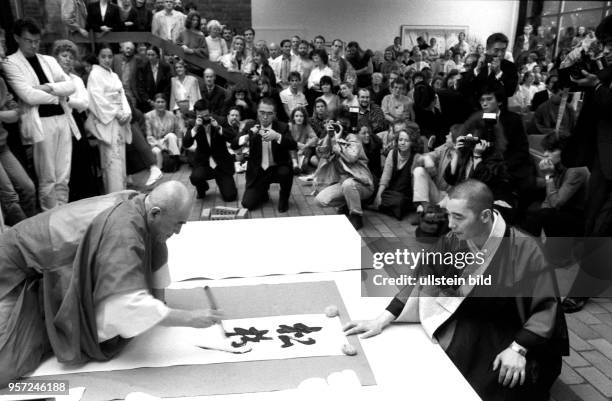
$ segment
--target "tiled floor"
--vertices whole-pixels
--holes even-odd
[[[612,400],[612,299],[602,298],[589,303],[583,311],[567,316],[570,338],[571,354],[564,358],[563,369],[559,379],[552,388],[553,401],[571,401],[580,400],[589,401]],[[270,192],[271,200],[258,210],[251,212],[250,218],[257,218],[335,214],[334,208],[323,208],[316,204],[314,197],[310,195],[312,191],[311,185],[295,179],[293,185],[289,211],[285,213],[278,213],[276,208],[278,197],[278,185],[273,185]],[[230,203],[223,202],[213,181],[209,181],[211,188],[204,200],[196,199],[195,188],[189,184],[190,169],[184,164],[179,171],[173,174],[165,174],[162,180],[176,179],[184,183],[191,189],[194,200],[190,220],[199,220],[202,209],[217,206],[240,207],[239,202],[244,191],[244,173],[236,176],[239,194],[238,201]],[[371,211],[366,211],[364,217],[364,226],[360,231],[361,237],[413,237],[415,228],[408,223],[407,218],[402,221]],[[560,272],[560,276],[571,277],[576,272]]]

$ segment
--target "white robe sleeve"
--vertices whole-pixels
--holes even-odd
[[[124,338],[131,338],[143,333],[159,323],[169,314],[169,308],[162,302],[154,298],[151,294],[144,290],[140,290],[135,292],[113,295],[100,302],[96,307],[96,319],[98,339],[100,343],[116,336],[120,336]]]

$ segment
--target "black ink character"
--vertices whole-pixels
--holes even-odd
[[[247,342],[259,342],[262,340],[272,340],[272,338],[263,336],[269,331],[267,330],[258,330],[252,326],[247,330],[239,327],[235,327],[232,333],[229,332],[225,334],[229,337],[234,336],[241,336],[240,342],[232,342],[231,345],[236,348],[241,347],[247,344]]]
[[[292,326],[280,325],[278,330],[277,328],[277,333],[282,334],[288,334],[295,333],[294,336],[286,335],[279,335],[278,338],[284,343],[280,348],[285,348],[290,347],[294,345],[291,341],[296,341],[302,344],[306,345],[310,345],[315,344],[315,340],[309,337],[303,340],[304,334],[308,334],[313,332],[317,332],[321,330],[321,327],[309,327],[301,323],[297,323]]]

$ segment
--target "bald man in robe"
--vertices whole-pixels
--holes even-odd
[[[489,401],[549,401],[549,389],[561,371],[562,355],[569,355],[568,333],[556,288],[554,272],[549,268],[535,239],[506,224],[502,216],[493,209],[493,194],[484,183],[474,180],[467,180],[454,187],[449,193],[447,205],[450,233],[440,239],[434,247],[427,251],[445,255],[450,252],[454,255],[454,262],[436,258],[420,263],[416,270],[419,277],[431,277],[437,280],[459,277],[465,279],[466,283],[457,282],[438,285],[420,284],[409,286],[399,292],[380,316],[372,320],[351,322],[345,326],[345,335],[364,333],[363,338],[380,334],[391,322],[419,322],[428,336],[442,347],[458,369],[482,399]],[[469,284],[468,277],[491,277],[491,283],[486,285]],[[468,253],[473,255],[468,262]]]
[[[169,285],[166,240],[179,231],[188,218],[191,207],[191,195],[184,185],[175,180],[160,185],[147,195],[131,191],[124,191],[71,203],[25,220],[0,235],[0,388],[5,387],[8,382],[33,370],[52,352],[60,362],[69,364],[108,360],[120,352],[130,339],[158,324],[169,326],[207,327],[219,321],[220,316],[212,310],[185,310],[171,309],[152,295],[153,288],[162,288]]]

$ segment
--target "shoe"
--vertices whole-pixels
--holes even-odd
[[[342,214],[348,216],[350,212],[348,207],[347,205],[343,205],[337,209],[337,214]]]
[[[280,198],[278,204],[278,209],[279,213],[283,213],[287,212],[289,208],[289,204],[288,199],[286,199]]]
[[[569,314],[574,313],[581,310],[585,306],[588,301],[588,297],[566,297],[562,303],[562,308],[564,312]]]
[[[348,216],[349,221],[353,226],[356,230],[360,230],[363,226],[363,221],[362,216],[357,214],[352,213]]]
[[[161,170],[155,165],[150,166],[150,174],[148,179],[145,184],[146,187],[151,186],[155,184],[158,180],[162,178],[163,174]]]

